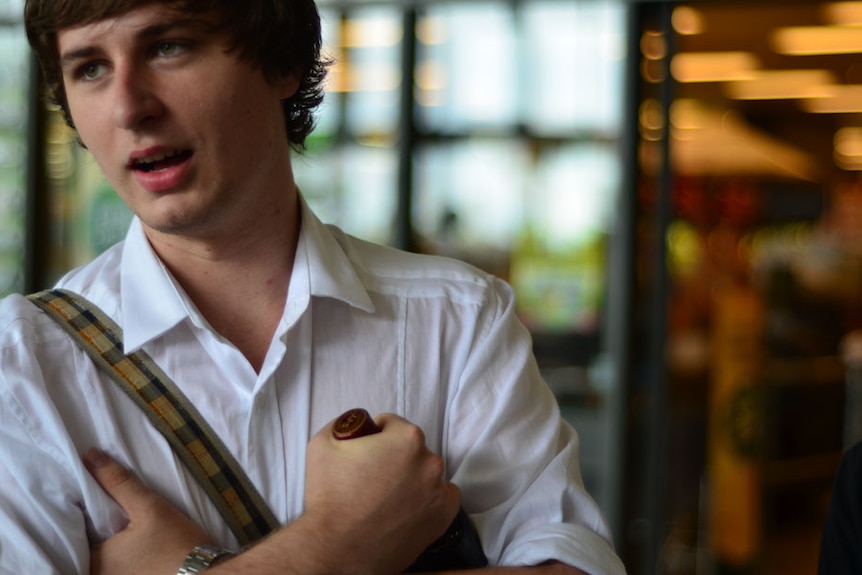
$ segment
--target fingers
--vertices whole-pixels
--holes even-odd
[[[117,462],[105,452],[92,447],[85,455],[83,459],[85,466],[103,490],[128,512],[134,511],[137,505],[143,504],[152,496],[152,492],[131,472]]]
[[[209,536],[180,510],[146,486],[134,474],[105,453],[97,449],[91,449],[83,456],[83,462],[98,484],[125,510],[129,520],[124,528],[107,539],[91,547],[91,574],[138,573],[174,573],[186,554],[197,545],[209,543]]]
[[[407,426],[416,427],[416,426],[404,418],[392,413],[382,413],[373,418],[379,427],[384,428],[387,426],[396,427]]]
[[[430,491],[425,492],[426,496],[435,501],[434,506],[443,511],[442,515],[450,520],[455,517],[460,506],[461,496],[459,488],[447,480],[445,473],[445,463],[441,456],[429,450],[426,444],[426,437],[422,429],[405,418],[392,413],[382,413],[373,418],[373,426],[377,428],[373,435],[379,439],[375,451],[382,465],[378,469],[396,469],[392,459],[383,459],[401,453],[405,460],[403,469],[403,475],[416,485],[425,485]],[[339,424],[340,417],[331,422],[329,428]],[[342,415],[343,416],[357,410],[351,410]],[[361,409],[364,415],[368,413]],[[385,461],[391,462],[383,465]]]

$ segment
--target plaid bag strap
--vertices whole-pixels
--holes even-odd
[[[71,291],[53,289],[26,296],[60,324],[91,357],[96,365],[107,372],[120,387],[147,415],[152,423],[166,438],[176,453],[198,481],[228,523],[232,531],[243,546],[253,543],[278,527],[278,522],[245,473],[215,433],[181,391],[144,351],[139,351],[128,355],[124,354],[121,328],[92,303]]]

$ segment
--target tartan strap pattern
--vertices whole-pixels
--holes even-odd
[[[31,294],[26,297],[59,323],[90,356],[96,365],[107,373],[145,414],[168,441],[175,452],[204,489],[243,546],[253,543],[277,528],[278,522],[247,476],[217,435],[171,379],[141,350],[129,355],[124,353],[121,328],[93,304],[78,294],[65,290],[54,289]]]

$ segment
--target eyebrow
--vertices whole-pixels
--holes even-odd
[[[187,28],[203,28],[202,23],[193,20],[189,18],[180,18],[166,22],[145,26],[135,33],[135,37],[145,43],[161,36],[176,29]],[[77,62],[91,58],[99,54],[102,51],[96,46],[84,46],[84,47],[70,50],[60,55],[60,66],[61,70],[66,71],[74,67]]]
[[[99,51],[93,47],[87,47],[64,53],[60,59],[60,68],[65,71],[73,67],[77,61],[87,59],[95,55]]]

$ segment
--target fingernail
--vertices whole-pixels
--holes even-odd
[[[85,453],[84,457],[85,463],[94,468],[100,468],[106,465],[110,462],[110,459],[104,452],[97,448],[91,448]]]

